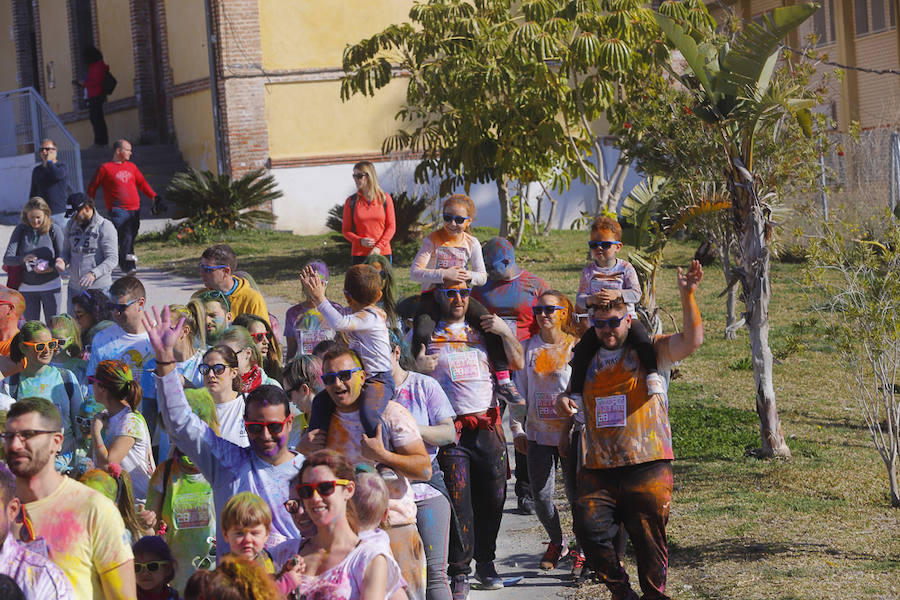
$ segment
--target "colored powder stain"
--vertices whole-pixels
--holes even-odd
[[[548,376],[553,373],[564,368],[567,362],[567,351],[568,346],[563,346],[545,347],[536,355],[534,369],[536,374],[543,376]]]
[[[53,554],[67,555],[74,545],[85,539],[85,531],[77,512],[70,510],[64,510],[56,514],[54,518],[41,526],[40,533],[52,550]]]

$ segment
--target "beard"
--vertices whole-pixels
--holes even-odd
[[[8,467],[13,474],[20,478],[27,479],[35,476],[43,470],[47,464],[53,457],[53,453],[48,445],[44,447],[33,450],[29,452],[25,451],[17,453],[13,455],[7,454]]]

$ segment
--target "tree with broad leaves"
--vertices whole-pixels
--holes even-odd
[[[695,39],[685,27],[666,15],[656,14],[657,21],[672,45],[679,50],[688,66],[687,73],[678,77],[695,95],[694,113],[718,131],[725,164],[725,181],[731,200],[732,223],[741,248],[741,267],[732,270],[740,283],[745,310],[744,316],[750,335],[757,412],[760,419],[761,448],[756,452],[760,457],[790,456],[777,411],[773,379],[773,358],[769,343],[770,264],[774,224],[771,219],[772,210],[759,192],[759,181],[753,170],[757,133],[787,114],[793,114],[800,128],[808,135],[812,136],[812,117],[810,109],[816,102],[807,96],[805,89],[794,82],[773,78],[782,38],[795,29],[817,10],[818,6],[811,3],[800,3],[777,9],[763,16],[761,23],[746,23],[734,43],[720,46]]]

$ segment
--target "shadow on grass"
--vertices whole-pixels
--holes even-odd
[[[685,546],[669,541],[669,567],[690,567],[720,561],[738,561],[753,562],[783,555],[816,557],[860,561],[882,561],[883,557],[862,552],[839,550],[825,544],[804,542],[768,542],[735,538],[727,538],[714,543]]]

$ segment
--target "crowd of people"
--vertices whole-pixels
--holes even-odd
[[[27,599],[253,599],[292,598],[465,600],[472,585],[489,590],[505,586],[494,562],[511,466],[506,443],[513,442],[519,508],[535,513],[550,539],[539,568],[553,570],[568,556],[575,579],[598,578],[617,599],[638,598],[622,565],[626,533],[634,548],[642,598],[666,598],[666,527],[672,494],[672,448],[666,391],[669,370],[702,344],[702,325],[694,294],[703,274],[698,262],[676,276],[684,314],[681,333],[650,337],[634,315],[641,291],[632,265],[620,258],[621,230],[615,220],[599,216],[591,226],[588,262],[574,299],[518,266],[512,244],[498,237],[481,244],[470,232],[476,206],[465,194],[450,195],[442,204],[443,225],[425,238],[409,272],[422,292],[401,302],[396,299],[390,243],[395,224],[391,197],[380,189],[371,162],[354,166],[357,192],[344,203],[344,232],[352,247],[340,303],[328,299],[329,265],[313,259],[297,273],[299,302],[278,320],[228,244],[212,245],[200,255],[198,290],[184,306],[150,299],[130,257],[110,251],[102,264],[76,267],[66,249],[98,243],[71,239],[98,216],[84,196],[69,199],[68,221],[58,240],[38,215],[53,223],[52,214],[33,198],[23,212],[23,226],[44,233],[23,235],[19,244],[59,244],[60,262],[49,276],[70,270],[67,313],[62,313],[59,286],[29,278],[23,291],[0,286],[0,438],[0,501],[0,583]],[[575,524],[571,536],[562,529],[554,486],[559,469]]]

